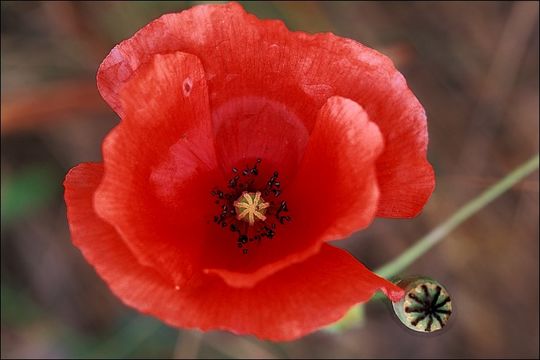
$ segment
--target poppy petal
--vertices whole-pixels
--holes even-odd
[[[275,170],[279,169],[279,179],[292,179],[295,174],[309,137],[309,133],[304,124],[286,105],[263,97],[247,96],[234,99],[213,110],[212,115],[217,157],[225,174],[230,174],[233,167],[241,169],[254,164],[257,159],[262,159],[257,180],[262,181],[259,185],[263,186]],[[287,186],[285,181],[282,186]]]
[[[106,138],[103,145],[105,176],[95,196],[96,213],[116,229],[133,253],[146,265],[155,267],[179,283],[191,274],[204,248],[204,230],[214,211],[209,193],[213,185],[222,181],[221,173],[217,167],[211,132],[211,121],[204,72],[197,57],[177,52],[163,55],[158,54],[138,69],[137,73],[123,86],[121,99],[125,110],[125,118]]]
[[[119,90],[140,65],[157,53],[180,51],[196,55],[201,61],[206,71],[212,109],[224,107],[232,99],[250,96],[262,97],[286,105],[290,113],[296,114],[305,124],[306,129],[311,132],[317,112],[330,96],[336,95],[352,99],[363,107],[371,120],[377,124],[385,139],[385,149],[377,162],[379,188],[381,192],[377,217],[412,217],[420,212],[435,187],[433,171],[426,158],[428,136],[424,109],[409,89],[405,80],[387,57],[354,41],[328,33],[311,35],[301,32],[290,32],[281,21],[261,20],[246,12],[236,2],[223,5],[209,5],[197,6],[177,14],[167,14],[147,25],[132,37],[116,46],[102,63],[98,73],[98,87],[103,97],[122,118],[124,112],[119,97]]]
[[[196,275],[180,288],[152,268],[142,265],[121,239],[113,227],[102,220],[93,210],[92,197],[103,176],[103,165],[86,163],[78,166],[70,171],[64,183],[66,190],[65,196],[73,242],[115,293],[122,301],[144,313],[153,315],[174,326],[206,330],[223,329],[239,334],[251,334],[263,339],[279,340],[293,340],[339,319],[354,304],[369,300],[375,291],[382,290],[395,302],[403,296],[403,291],[398,287],[374,274],[345,251],[327,245],[323,246],[318,254],[273,275],[260,282],[252,289],[229,288],[219,277],[208,275]]]
[[[326,240],[333,240],[348,237],[354,232],[367,227],[372,221],[377,211],[379,192],[376,175],[376,161],[383,151],[384,147],[382,135],[377,125],[369,119],[368,115],[360,105],[349,99],[336,96],[330,98],[320,111],[300,168],[291,191],[290,208],[298,207],[306,210],[294,217],[300,222],[318,232],[320,237]]]
[[[376,213],[379,194],[377,184],[375,164],[377,158],[383,149],[383,140],[377,126],[369,120],[364,110],[357,104],[351,100],[339,97],[331,97],[321,109],[298,171],[293,183],[283,192],[282,198],[287,200],[292,220],[276,230],[276,236],[271,240],[265,241],[246,256],[241,255],[222,257],[224,264],[221,268],[211,268],[206,271],[221,275],[230,286],[249,287],[267,276],[295,262],[301,261],[317,252],[324,241],[334,240],[344,238],[370,224]]]

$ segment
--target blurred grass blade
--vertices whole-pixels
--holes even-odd
[[[539,153],[535,156],[517,168],[491,187],[462,207],[445,221],[434,229],[395,259],[375,271],[379,275],[385,278],[390,278],[400,273],[440,241],[453,230],[462,223],[528,175],[539,168]]]
[[[375,271],[379,275],[385,278],[391,278],[397,275],[413,263],[458,226],[517,183],[539,167],[539,153],[517,168],[501,180],[465,205],[444,222],[438,226],[395,259]],[[361,311],[362,303],[352,307],[342,319],[326,328],[328,331],[338,331],[350,327],[350,319],[355,319],[357,311]],[[372,300],[385,298],[381,293],[377,293]]]

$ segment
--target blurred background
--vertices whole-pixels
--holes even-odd
[[[404,273],[424,274],[438,279],[452,293],[455,310],[451,323],[441,334],[422,336],[400,326],[384,303],[372,301],[366,305],[363,319],[356,328],[339,333],[320,331],[294,342],[276,344],[219,332],[179,331],[128,309],[115,298],[71,243],[66,220],[62,183],[66,171],[80,162],[101,160],[100,148],[103,138],[119,120],[99,96],[95,83],[96,68],[112,47],[161,14],[186,9],[197,2],[1,2],[1,358],[71,357],[173,357],[364,358],[378,357],[409,358],[539,358],[539,192],[538,171],[465,223]],[[539,33],[538,2],[245,2],[245,9],[263,18],[282,18],[290,29],[311,32],[328,31],[357,40],[391,57],[427,110],[430,134],[429,158],[436,170],[437,187],[423,213],[413,220],[376,220],[372,227],[340,243],[372,269],[392,259],[468,201],[538,151],[539,111]]]

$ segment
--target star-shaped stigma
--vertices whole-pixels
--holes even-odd
[[[254,193],[250,192],[243,192],[241,196],[233,204],[235,208],[238,220],[242,220],[247,221],[252,226],[255,222],[256,218],[265,222],[266,218],[265,213],[267,208],[270,207],[270,204],[264,201],[261,196],[261,192],[258,191]]]
[[[445,326],[452,312],[451,300],[446,290],[437,284],[429,283],[425,283],[417,286],[409,291],[406,296],[405,300],[403,304],[406,318],[410,324],[418,330],[422,330],[426,332],[431,332],[439,330]]]

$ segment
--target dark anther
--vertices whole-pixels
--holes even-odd
[[[275,215],[281,224],[284,224],[285,221],[290,221],[291,218],[288,216],[280,216],[281,212],[288,212],[288,209],[286,201],[282,201]]]
[[[259,242],[265,238],[270,239],[276,237],[277,228],[280,224],[284,224],[292,218],[282,213],[288,211],[287,205],[285,201],[277,202],[270,201],[270,206],[266,211],[266,217],[275,217],[276,221],[265,221],[257,222],[252,228],[236,219],[237,210],[234,205],[235,201],[241,196],[243,191],[252,192],[260,191],[263,198],[268,200],[267,196],[274,195],[276,198],[282,194],[280,181],[278,181],[279,171],[273,171],[262,189],[257,186],[255,176],[260,175],[261,171],[260,165],[263,161],[259,158],[251,165],[247,164],[241,168],[232,167],[232,175],[227,181],[227,188],[222,191],[216,187],[211,191],[211,195],[215,198],[215,202],[220,208],[220,213],[213,217],[214,222],[218,224],[221,228],[227,228],[232,232],[236,233],[237,246],[242,249],[245,255],[247,252],[248,242],[258,241]]]
[[[271,239],[272,238],[274,237],[275,233],[274,231],[267,226],[264,226],[265,233],[261,234],[261,236],[265,236]]]
[[[248,253],[248,249],[243,249],[243,254],[247,254]]]
[[[286,221],[290,221],[291,219],[291,217],[289,216],[280,216],[279,218],[279,222],[282,224],[286,223],[284,222]]]

